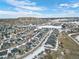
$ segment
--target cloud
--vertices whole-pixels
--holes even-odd
[[[6,11],[0,10],[0,15],[5,15],[9,17],[22,17],[26,16],[24,17],[31,16],[41,16],[41,14],[37,12],[31,12],[33,11],[25,12],[18,12],[10,11]]]
[[[5,0],[5,2],[11,5],[13,9],[14,11],[11,10],[11,8],[8,12],[6,7],[6,10],[0,10],[0,15],[1,17],[5,18],[2,16],[1,15],[6,15],[4,16],[6,17],[22,17],[26,16],[24,17],[31,16],[41,16],[43,14],[39,12],[42,11],[46,9],[45,7],[41,7],[36,5],[36,2],[32,2],[28,0]],[[14,7],[15,8],[13,8],[13,7]]]
[[[55,17],[72,17],[79,16],[79,12],[78,12],[74,10],[66,10],[62,9],[61,12],[53,13],[46,16]]]
[[[28,0],[24,1],[16,0],[6,0],[7,3],[15,7],[16,8],[28,10],[36,11],[45,10],[47,8],[43,7],[36,6],[36,3],[34,2],[32,2]]]
[[[79,12],[77,12],[73,10],[64,10],[60,13],[61,12],[57,13],[53,13],[47,14],[43,14],[36,12],[31,11],[25,12],[20,12],[10,11],[6,11],[0,10],[0,18],[9,18],[22,17],[71,17],[78,16],[79,14]]]
[[[78,13],[74,10],[64,10],[63,13],[70,15],[74,15]]]
[[[69,4],[60,4],[60,7],[69,7]]]
[[[75,8],[79,7],[79,2],[75,3],[68,3],[60,4],[60,7],[67,7],[70,8],[68,7]]]
[[[76,8],[79,7],[79,3],[74,3],[72,7]]]

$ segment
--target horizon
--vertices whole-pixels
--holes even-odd
[[[68,0],[70,1],[66,0],[60,0],[62,1],[58,0],[0,0],[0,18],[11,18],[26,17],[38,17],[43,18],[47,18],[51,17],[49,18],[54,17],[79,17],[79,10],[78,12],[79,8],[79,0]]]
[[[3,17],[5,18],[0,18],[1,19],[13,19],[24,18],[79,18],[79,17],[69,17],[71,16],[67,17],[32,17],[34,16],[30,17],[31,16],[27,17],[28,16],[24,17],[5,17],[7,18]]]

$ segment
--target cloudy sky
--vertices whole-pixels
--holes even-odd
[[[4,18],[8,17],[6,18],[17,17],[23,17],[30,16],[45,17],[64,17],[65,16],[66,17],[71,16],[69,17],[74,16],[79,16],[79,0],[0,0],[0,18]]]

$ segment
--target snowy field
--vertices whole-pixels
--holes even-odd
[[[79,35],[75,37],[79,42]]]

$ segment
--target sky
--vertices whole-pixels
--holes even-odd
[[[79,0],[0,0],[0,18],[8,18],[23,17],[78,17],[79,15]]]

